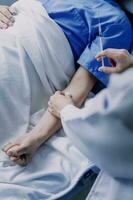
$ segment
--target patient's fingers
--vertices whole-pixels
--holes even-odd
[[[6,154],[8,150],[13,147],[19,144],[14,144],[10,142],[8,144],[4,146],[2,150],[3,150]]]
[[[10,156],[21,156],[23,154],[27,153],[27,147],[18,145],[15,145],[7,151],[7,155]]]
[[[7,6],[0,6],[0,23],[1,21],[0,26],[1,29],[5,29],[9,27],[10,26],[12,26],[15,21],[14,16],[12,15],[15,15],[11,12],[9,7]]]
[[[12,14],[13,15],[17,15],[18,13],[16,8],[12,6],[9,8],[9,10]]]
[[[17,164],[21,166],[26,166],[28,162],[24,159],[18,158],[20,159],[16,160],[15,164]]]
[[[19,165],[23,167],[27,165],[28,163],[28,161],[23,159],[19,159],[17,163]]]
[[[20,159],[19,158],[19,157],[10,157],[11,162],[12,161],[15,162]]]
[[[0,11],[5,17],[9,19],[13,19],[13,15],[10,11],[9,8],[7,8],[0,10]]]
[[[10,20],[5,16],[1,13],[0,14],[0,21],[1,21],[6,24],[9,25],[11,25],[12,21]]]
[[[0,21],[0,29],[4,29],[8,28],[8,25]]]
[[[15,163],[23,167],[25,166],[30,162],[31,158],[29,155],[24,155],[20,156],[18,160],[15,161]]]
[[[2,149],[2,151],[6,152],[10,147],[12,144],[10,141],[9,143],[5,145]]]
[[[14,156],[10,157],[10,160],[16,164],[20,165],[21,166],[26,166],[29,162],[31,159],[32,158],[28,155],[24,154],[20,156],[15,156],[17,157]]]

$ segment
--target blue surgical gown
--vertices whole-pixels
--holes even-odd
[[[40,0],[47,11],[50,17],[61,27],[67,38],[70,44],[76,62],[80,65],[86,69],[96,77],[98,81],[98,83],[95,88],[95,93],[100,86],[101,88],[108,84],[109,75],[103,73],[98,71],[98,69],[102,64],[96,61],[95,57],[101,50],[100,44],[99,29],[99,20],[101,24],[103,47],[103,49],[110,48],[124,48],[130,51],[133,35],[131,26],[128,19],[118,5],[114,0]],[[105,65],[109,65],[108,61],[104,58]]]

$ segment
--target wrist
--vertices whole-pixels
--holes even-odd
[[[35,127],[36,128],[33,128],[30,132],[32,139],[32,140],[36,142],[36,144],[38,147],[42,145],[41,144],[45,142],[48,138],[47,137],[45,133],[44,135],[44,130],[41,128],[39,129]]]

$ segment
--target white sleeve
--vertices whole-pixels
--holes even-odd
[[[131,72],[124,75],[114,76],[108,89],[106,89],[89,102],[85,108],[79,109],[71,105],[62,110],[61,114],[61,118],[64,130],[74,144],[85,154],[93,161],[96,163],[99,168],[105,171],[114,177],[125,178],[133,179],[133,113],[133,83],[132,79],[133,75],[133,69]]]

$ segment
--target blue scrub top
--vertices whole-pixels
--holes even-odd
[[[100,45],[99,30],[98,26],[99,22],[99,16],[100,18],[102,32],[103,44],[103,49],[110,48],[124,48],[130,51],[132,39],[132,29],[128,19],[127,18],[124,13],[119,7],[113,0],[40,0],[47,11],[50,17],[61,27],[65,34],[69,42],[73,52],[74,57],[76,62],[82,66],[95,76],[99,81],[99,86],[102,87],[107,85],[109,79],[109,75],[103,73],[98,71],[98,69],[102,64],[96,61],[95,57],[101,50]],[[108,61],[109,60],[105,59],[105,65],[109,65]]]

